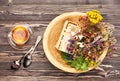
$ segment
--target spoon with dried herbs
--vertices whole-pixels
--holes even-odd
[[[30,67],[30,65],[32,62],[32,55],[35,49],[39,43],[42,38],[41,36],[38,36],[36,41],[35,45],[31,47],[29,51],[22,57],[21,58],[21,59],[14,61],[11,66],[11,69],[16,70],[18,70],[23,62],[23,67],[27,68],[29,65]]]

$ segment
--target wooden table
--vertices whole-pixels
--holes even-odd
[[[0,81],[120,81],[120,1],[118,0],[0,0]],[[7,38],[7,36],[14,24],[19,23],[23,24],[26,23],[31,27],[34,33],[34,38],[32,41],[31,45],[35,43],[35,38],[39,35],[43,36],[45,30],[48,24],[52,19],[61,14],[65,12],[77,11],[84,12],[94,9],[99,9],[104,17],[104,21],[111,23],[115,25],[116,29],[114,32],[114,36],[116,37],[118,41],[116,45],[115,46],[119,48],[114,52],[110,58],[108,57],[107,56],[100,66],[102,68],[106,71],[104,72],[97,70],[93,70],[87,73],[80,74],[76,74],[68,73],[62,71],[53,66],[47,59],[44,53],[43,48],[42,41],[39,45],[36,50],[34,55],[33,56],[33,62],[31,66],[27,68],[25,68],[21,67],[19,70],[15,71],[11,70],[10,66],[13,61],[18,59],[24,55],[28,50],[20,51],[13,49],[9,44]]]

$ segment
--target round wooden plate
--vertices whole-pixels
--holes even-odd
[[[68,66],[65,61],[61,58],[61,52],[56,49],[55,46],[58,40],[63,27],[65,21],[68,20],[78,23],[76,22],[79,22],[78,19],[80,16],[85,16],[86,14],[87,13],[75,12],[68,12],[70,13],[65,13],[57,17],[51,21],[46,29],[45,34],[44,32],[43,45],[44,51],[48,59],[53,65],[62,70],[66,72],[75,73],[81,73],[86,72],[92,69],[94,69],[94,67],[90,67],[87,71],[83,71],[75,69],[76,68],[71,68],[69,64]],[[104,50],[103,54],[99,57],[98,62],[99,60],[99,64],[102,62],[107,53],[108,48],[104,49]]]

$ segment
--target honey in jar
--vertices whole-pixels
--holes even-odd
[[[14,27],[12,31],[12,40],[13,40],[15,44],[19,45],[23,45],[24,44],[28,41],[29,37],[29,32],[26,27],[25,27],[21,25],[18,25]]]

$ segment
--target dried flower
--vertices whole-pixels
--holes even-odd
[[[101,42],[100,40],[96,42],[98,46],[102,46],[103,42],[102,44],[102,40]]]
[[[109,45],[114,45],[117,41],[115,37],[110,37],[108,40],[108,42],[111,44]]]
[[[112,36],[112,34],[114,30],[115,27],[111,24],[109,23],[104,22],[100,22],[97,26],[97,27],[102,28],[102,27],[106,30],[105,35],[106,33],[110,36]],[[102,32],[104,32],[103,30]]]
[[[71,39],[69,39],[68,42],[71,42],[69,43],[74,44],[75,41]]]
[[[94,25],[100,22],[103,18],[98,10],[94,10],[86,12],[89,17],[89,21],[90,21],[92,25]]]
[[[112,49],[113,50],[117,50],[117,47],[113,46]]]
[[[16,60],[18,61],[14,61],[11,66],[11,69],[16,70],[18,70],[20,68],[21,64],[21,60]]]

